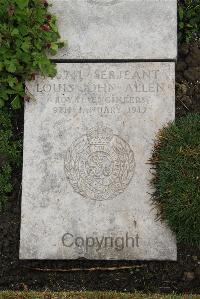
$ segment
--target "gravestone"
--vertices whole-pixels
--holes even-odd
[[[149,162],[155,137],[164,124],[174,119],[175,110],[174,81],[174,62],[134,63],[57,63],[58,73],[54,79],[38,77],[35,81],[27,83],[27,90],[36,99],[26,104],[25,115],[24,150],[22,212],[20,259],[70,259],[85,258],[89,259],[142,260],[176,260],[176,245],[175,238],[165,223],[155,221],[156,213],[150,202],[152,190],[150,184],[152,172]]]
[[[59,30],[63,39],[69,41],[65,48],[60,50],[56,58],[65,59],[157,59],[155,60],[163,59],[176,59],[177,53],[177,0],[51,0],[53,6],[50,10],[58,16],[58,24]]]
[[[34,82],[27,82],[27,89],[32,98],[25,108],[23,180],[20,259],[70,259],[85,258],[89,259],[142,260],[176,260],[176,242],[174,236],[165,223],[155,220],[157,211],[151,206],[151,186],[152,170],[149,161],[154,143],[154,138],[163,125],[174,119],[175,112],[174,61],[177,52],[176,41],[176,0],[52,0],[52,11],[57,15],[58,23],[62,38],[68,40],[68,45],[54,58],[58,60],[66,59],[68,63],[57,63],[58,74],[54,79],[38,77]],[[120,59],[145,60],[168,60],[168,62],[137,62],[121,63]],[[88,59],[99,59],[98,63],[88,63]],[[85,59],[79,64],[76,59]],[[113,63],[103,61],[110,58]]]

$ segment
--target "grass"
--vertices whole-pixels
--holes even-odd
[[[200,10],[200,4],[199,0],[179,0],[178,3],[178,39],[180,43],[185,42],[189,43],[191,41],[200,37],[200,16],[199,18]]]
[[[153,195],[153,200],[159,211],[159,217],[167,222],[171,228],[176,234],[178,242],[188,243],[189,244],[200,245],[200,114],[190,114],[186,117],[180,118],[175,122],[164,128],[159,133],[155,145],[154,152],[151,161],[155,170],[155,175],[152,181],[155,191]]]
[[[130,294],[130,293],[105,292],[96,292],[98,291],[92,292],[64,292],[54,293],[46,291],[47,292],[16,292],[6,291],[4,292],[0,292],[0,299],[200,299],[200,295],[177,295],[173,294],[169,295],[149,294],[137,293]]]

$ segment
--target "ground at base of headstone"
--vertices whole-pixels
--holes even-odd
[[[178,246],[178,262],[143,262],[91,261],[87,260],[67,261],[19,261],[19,244],[21,193],[21,172],[16,172],[13,178],[15,188],[13,194],[11,195],[5,212],[1,214],[0,221],[0,290],[8,289],[17,290],[31,289],[35,290],[50,289],[55,291],[64,290],[108,290],[127,291],[132,292],[136,290],[145,292],[178,293],[193,293],[200,294],[200,248],[183,245]],[[177,89],[176,106],[176,117],[184,116],[189,113],[200,113],[200,84],[199,80],[200,66],[200,42],[196,41],[190,45],[181,45],[179,52],[179,58],[176,73],[176,85]],[[113,270],[108,270],[78,271],[66,272],[64,271],[74,268],[86,269],[95,267],[116,268]],[[19,132],[23,131],[23,113],[20,115],[16,115],[15,124]],[[44,270],[49,268],[51,271]]]
[[[12,212],[12,217],[7,213],[2,214],[0,230],[1,238],[1,251],[0,262],[1,266],[0,277],[0,290],[8,289],[17,290],[42,290],[49,289],[53,291],[74,290],[78,291],[91,290],[113,290],[125,292],[134,292],[135,290],[145,292],[168,293],[176,292],[181,293],[185,292],[189,293],[200,294],[200,250],[197,248],[183,245],[178,247],[178,262],[153,262],[95,261],[84,260],[70,261],[19,261],[18,257],[19,243],[20,207],[20,200],[14,205],[9,205]],[[86,269],[94,268],[92,271],[77,271],[67,272],[73,268]],[[105,270],[95,270],[96,267],[105,267]],[[106,268],[115,268],[113,271]]]
[[[176,117],[184,116],[189,113],[200,113],[200,39],[190,44],[182,44],[179,48],[178,59],[176,67]]]

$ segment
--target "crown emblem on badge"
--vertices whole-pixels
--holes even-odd
[[[103,124],[98,124],[98,126],[93,128],[89,130],[87,130],[87,133],[86,133],[89,144],[94,145],[100,145],[109,143],[112,140],[113,136],[113,130],[102,125]]]

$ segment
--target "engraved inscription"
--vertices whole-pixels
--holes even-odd
[[[115,198],[116,196],[125,191],[131,181],[134,173],[135,167],[134,153],[127,142],[117,135],[114,135],[112,129],[105,127],[101,124],[96,127],[91,129],[84,135],[75,140],[67,151],[65,159],[65,170],[66,176],[73,188],[75,192],[86,198],[96,200],[106,200]]]
[[[65,69],[56,76],[57,82],[49,80],[47,83],[38,83],[36,89],[38,93],[56,94],[54,98],[47,97],[48,101],[53,102],[52,110],[54,114],[64,114],[69,120],[79,115],[91,116],[94,115],[99,115],[103,118],[109,115],[119,115],[122,113],[128,115],[134,114],[142,116],[151,110],[153,95],[160,95],[164,94],[166,88],[161,76],[160,70],[156,69],[147,70],[142,68],[129,70],[131,69],[101,68],[97,68],[83,67],[79,70],[71,70]]]

